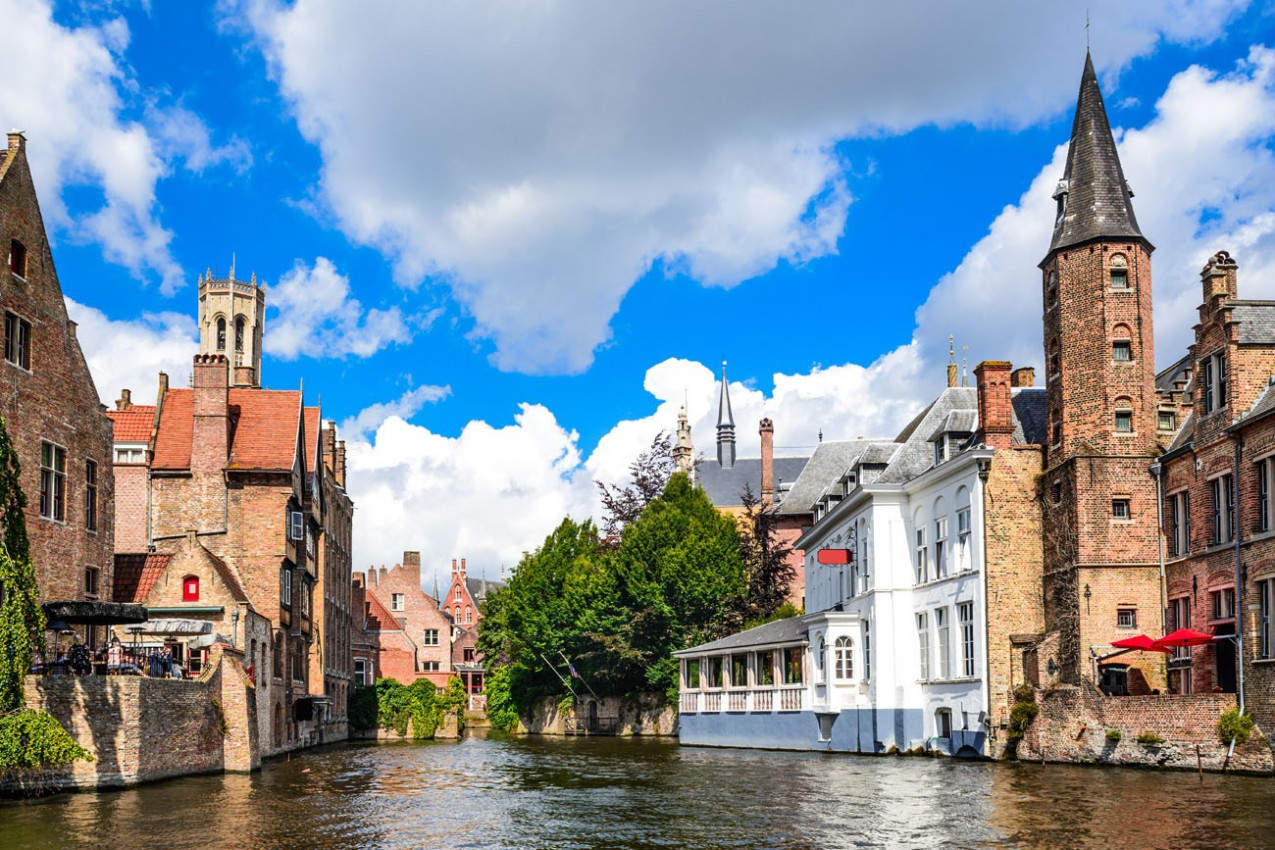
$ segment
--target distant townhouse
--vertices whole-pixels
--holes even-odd
[[[487,577],[475,578],[468,576],[466,558],[452,560],[451,579],[446,591],[438,601],[445,616],[449,617],[452,627],[452,658],[453,668],[463,681],[466,691],[471,697],[471,705],[477,705],[478,701],[472,698],[484,692],[484,670],[483,659],[477,648],[478,629],[483,616],[482,608],[489,589]],[[491,582],[491,589],[502,586],[500,582]]]
[[[7,135],[7,148],[0,152],[0,254],[6,261],[0,272],[0,307],[4,320],[4,362],[0,372],[1,413],[21,465],[20,483],[27,498],[26,521],[40,601],[109,600],[113,581],[114,517],[110,507],[114,498],[114,477],[111,470],[112,430],[76,336],[76,324],[69,319],[27,160],[25,136],[13,131]],[[106,634],[101,626],[73,625],[79,639],[98,647]]]
[[[355,582],[362,588],[368,605],[366,634],[377,643],[376,671],[380,677],[393,678],[407,685],[423,677],[442,687],[454,673],[452,621],[441,609],[437,601],[422,589],[420,552],[406,551],[401,563],[390,568],[373,568],[355,578]]]

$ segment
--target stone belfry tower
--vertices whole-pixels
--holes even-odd
[[[1154,483],[1148,469],[1158,453],[1152,313],[1151,243],[1140,232],[1131,201],[1133,194],[1123,174],[1091,57],[1086,56],[1064,175],[1055,192],[1056,220],[1048,253],[1041,263],[1048,422],[1045,474],[1043,484],[1046,627],[1059,638],[1056,662],[1065,680],[1092,675],[1089,649],[1106,645],[1119,634],[1117,622],[1151,634],[1162,620],[1159,588],[1157,507]],[[1148,664],[1147,681],[1159,675]]]
[[[230,364],[230,387],[261,387],[261,347],[264,329],[265,305],[265,286],[258,283],[254,273],[248,281],[236,280],[233,263],[227,278],[215,279],[210,269],[200,278],[198,292],[199,302],[200,354],[225,354]]]

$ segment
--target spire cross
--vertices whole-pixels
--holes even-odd
[[[1086,32],[1086,46],[1087,52],[1089,52],[1090,46],[1090,22],[1089,11],[1090,10],[1086,9],[1086,22],[1085,26]]]

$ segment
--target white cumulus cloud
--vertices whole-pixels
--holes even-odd
[[[187,315],[173,312],[147,313],[134,320],[114,320],[99,310],[66,298],[69,317],[77,323],[77,337],[88,364],[102,402],[111,406],[122,388],[131,389],[134,403],[154,404],[160,370],[168,373],[175,384],[184,384],[192,369],[192,358],[198,349],[198,332],[195,320]]]
[[[399,281],[414,286],[430,274],[445,282],[476,323],[476,334],[494,339],[499,368],[529,372],[577,372],[587,368],[626,292],[657,261],[711,285],[730,286],[786,262],[798,263],[836,251],[853,195],[834,144],[843,138],[961,122],[1020,126],[1060,112],[1074,95],[1083,6],[974,0],[964,3],[804,4],[631,2],[556,4],[362,4],[358,16],[332,0],[224,2],[225,19],[247,19],[305,135],[319,147],[323,160],[318,192],[345,233],[392,258]],[[1166,41],[1200,43],[1220,35],[1244,0],[1139,0],[1104,7],[1093,50],[1106,69],[1118,69]]]

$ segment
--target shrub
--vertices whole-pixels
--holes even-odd
[[[1242,713],[1237,709],[1232,709],[1223,713],[1220,718],[1217,727],[1220,738],[1223,744],[1229,745],[1233,741],[1238,744],[1246,743],[1250,738],[1255,724],[1253,718],[1246,713]]]
[[[1166,742],[1164,738],[1152,732],[1144,731],[1138,734],[1135,740],[1141,744],[1147,744],[1154,745]]]
[[[519,724],[519,715],[513,700],[510,688],[510,667],[502,666],[488,671],[485,684],[485,692],[487,699],[487,716],[493,728],[513,732]]]
[[[1107,729],[1105,735],[1107,740],[1113,743],[1118,743],[1122,738],[1122,732],[1118,729]]]
[[[57,719],[45,712],[23,709],[0,716],[0,772],[20,768],[45,768],[62,766],[77,760],[92,760],[90,753],[78,745]]]
[[[1010,712],[1008,735],[1010,740],[1019,740],[1024,737],[1026,730],[1039,714],[1039,706],[1034,702],[1023,701],[1015,703]]]
[[[1016,703],[1035,703],[1035,689],[1030,683],[1024,682],[1016,686],[1013,690],[1012,695]]]
[[[365,731],[377,728],[378,724],[378,693],[375,685],[359,685],[354,688],[349,697],[348,718],[350,728],[355,731]]]

